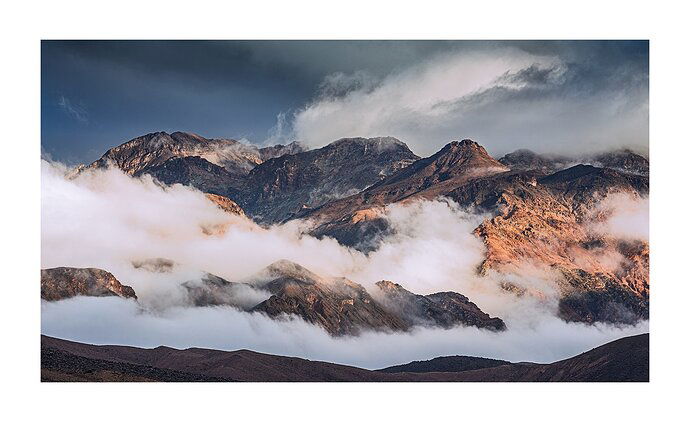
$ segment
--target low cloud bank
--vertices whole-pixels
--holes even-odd
[[[262,315],[245,313],[225,307],[189,308],[173,308],[162,314],[152,314],[141,310],[135,301],[116,298],[96,298],[80,297],[53,303],[44,303],[42,307],[42,334],[83,342],[99,344],[116,344],[146,347],[164,345],[179,348],[202,347],[226,350],[249,349],[255,351],[345,364],[374,369],[411,361],[449,355],[468,355],[519,361],[550,362],[572,356],[621,337],[648,332],[648,323],[621,328],[605,325],[568,324],[554,317],[545,317],[537,325],[518,325],[508,320],[511,330],[500,334],[474,328],[434,329],[420,329],[407,333],[390,334],[369,332],[354,338],[332,338],[324,330],[298,319],[280,322]]]
[[[552,275],[527,268],[520,276],[492,274],[480,278],[475,271],[485,254],[484,245],[471,232],[486,216],[466,212],[450,201],[442,200],[390,206],[385,213],[396,233],[383,239],[379,248],[368,255],[345,247],[328,238],[320,240],[304,234],[306,222],[293,222],[264,229],[247,219],[223,212],[197,190],[179,185],[164,187],[148,177],[132,178],[115,169],[88,171],[71,178],[67,168],[44,161],[42,165],[42,268],[65,266],[102,268],[114,274],[122,283],[134,287],[140,303],[114,298],[78,298],[42,305],[42,333],[84,342],[125,344],[141,346],[205,347],[227,349],[246,348],[275,354],[292,355],[373,368],[441,355],[463,354],[528,361],[551,361],[567,357],[616,338],[649,330],[646,322],[634,327],[619,328],[603,325],[567,324],[554,316],[558,300]],[[330,338],[323,330],[298,319],[277,322],[259,314],[244,313],[228,307],[189,308],[181,283],[200,280],[206,271],[232,281],[246,280],[269,264],[282,259],[292,260],[323,276],[345,276],[374,291],[374,282],[385,279],[399,283],[410,291],[423,294],[447,290],[463,293],[490,315],[503,318],[510,330],[498,334],[473,328],[421,329],[401,334],[366,333],[356,338]],[[539,286],[544,298],[517,297],[499,288],[504,281],[526,286]],[[161,271],[140,263],[159,257],[178,263]],[[246,301],[260,301],[262,293],[249,293]]]

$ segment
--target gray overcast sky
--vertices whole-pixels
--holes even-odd
[[[207,137],[242,138],[254,143],[283,142],[297,139],[315,148],[341,137],[391,135],[402,139],[418,154],[431,154],[451,139],[474,138],[495,155],[525,146],[540,151],[570,152],[626,146],[645,152],[648,144],[648,41],[42,41],[42,150],[50,157],[70,164],[93,161],[109,148],[137,136],[154,131],[191,131]],[[283,125],[276,127],[279,114]]]

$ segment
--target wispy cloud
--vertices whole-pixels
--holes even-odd
[[[81,123],[88,123],[88,113],[85,108],[77,104],[73,104],[71,100],[64,96],[60,96],[57,104],[67,115]]]
[[[592,77],[593,65],[573,64],[556,54],[538,55],[513,48],[501,48],[478,52],[456,52],[440,54],[423,62],[393,71],[381,79],[364,73],[334,74],[325,78],[314,100],[295,113],[292,124],[295,139],[316,148],[341,137],[393,135],[406,142],[417,154],[430,155],[452,139],[472,138],[483,144],[495,155],[513,151],[517,145],[542,152],[577,153],[585,151],[623,147],[644,151],[648,143],[647,94],[643,75],[625,73]]]

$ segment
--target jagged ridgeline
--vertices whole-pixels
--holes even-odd
[[[604,218],[598,206],[611,195],[623,194],[637,199],[649,195],[649,164],[646,158],[627,149],[581,157],[542,155],[521,149],[495,160],[484,148],[472,140],[452,141],[430,157],[419,158],[401,141],[391,137],[341,139],[318,149],[307,150],[297,143],[261,148],[226,139],[208,139],[193,134],[160,132],[138,137],[106,152],[91,168],[114,166],[133,176],[148,174],[166,184],[179,183],[197,188],[222,207],[266,225],[301,219],[311,223],[310,233],[317,237],[332,237],[344,245],[367,252],[377,248],[377,242],[392,231],[385,216],[386,206],[447,197],[462,207],[489,215],[473,232],[486,246],[486,256],[477,270],[479,274],[516,272],[526,262],[553,272],[561,294],[559,316],[566,321],[632,323],[649,317],[649,246],[646,240],[626,239],[590,230],[591,223]],[[473,308],[458,299],[423,296],[391,290],[413,317],[390,315],[383,300],[371,301],[354,281],[340,280],[325,285],[287,279],[267,286],[272,296],[255,310],[271,315],[294,313],[322,326],[334,334],[354,333],[360,327],[403,330],[418,321],[453,324],[451,303],[468,313]],[[517,295],[533,295],[529,288],[507,282],[503,288]],[[501,325],[475,313],[475,324],[500,330]],[[312,317],[307,298],[318,298],[321,314]],[[603,264],[601,257],[619,257],[619,265],[614,267]],[[332,325],[330,316],[343,318],[337,325]]]
[[[275,319],[296,316],[310,323],[320,326],[333,336],[356,335],[365,330],[391,332],[404,332],[418,326],[449,328],[455,326],[471,326],[496,331],[506,330],[502,319],[489,317],[465,296],[452,292],[443,292],[425,296],[413,294],[397,284],[385,280],[376,284],[376,292],[369,293],[362,285],[342,277],[323,277],[293,262],[281,260],[265,268],[245,283],[228,281],[215,275],[206,273],[200,279],[183,282],[180,287],[186,294],[188,305],[197,307],[214,306],[231,306],[248,313],[261,313]],[[116,296],[137,300],[136,294],[131,287],[123,285],[107,271],[91,268],[83,269],[62,267],[41,270],[41,295],[44,300],[56,301],[77,296]],[[166,271],[176,265],[172,261],[161,259],[133,263],[133,266],[152,272]],[[263,298],[257,291],[264,292],[263,299],[253,302],[247,298]]]

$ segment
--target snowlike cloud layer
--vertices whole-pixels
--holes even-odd
[[[541,291],[551,294],[542,299],[518,298],[500,289],[498,284],[510,276],[494,275],[480,277],[473,272],[484,256],[484,245],[471,232],[486,217],[468,213],[449,201],[430,201],[390,207],[386,215],[397,233],[382,240],[381,247],[368,255],[342,246],[332,239],[317,239],[304,234],[304,221],[263,228],[248,220],[222,212],[199,191],[179,185],[164,188],[148,177],[132,178],[115,169],[84,172],[72,179],[65,167],[43,161],[42,166],[42,268],[62,266],[103,268],[136,291],[140,302],[115,298],[78,298],[42,305],[42,330],[44,334],[91,343],[117,343],[143,346],[206,347],[228,349],[248,348],[259,351],[346,363],[372,368],[441,355],[466,354],[517,360],[550,361],[573,355],[612,339],[649,330],[646,322],[634,327],[618,328],[606,325],[589,326],[562,322],[553,316],[558,300],[551,276],[537,271],[524,273],[518,283],[539,286]],[[374,282],[384,279],[395,281],[411,291],[424,294],[446,290],[462,292],[489,314],[503,318],[510,330],[498,334],[472,328],[422,329],[404,334],[367,333],[357,338],[333,339],[322,330],[299,319],[277,322],[259,314],[247,314],[228,307],[190,308],[185,304],[180,283],[199,279],[206,271],[233,281],[243,281],[280,258],[294,261],[323,276],[346,276],[373,291]],[[170,272],[156,273],[131,263],[162,257],[178,263]],[[260,301],[260,292],[246,299]]]

